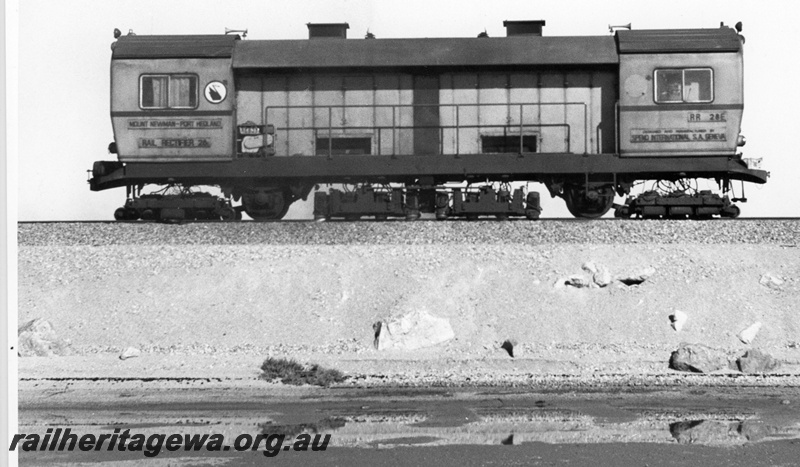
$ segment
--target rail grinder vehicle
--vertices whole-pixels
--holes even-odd
[[[347,39],[348,23],[308,24],[308,40],[246,40],[238,34],[155,36],[115,33],[111,61],[111,117],[115,140],[108,147],[117,160],[95,162],[88,182],[94,191],[126,186],[128,199],[115,213],[116,220],[242,219],[242,211],[255,220],[281,219],[295,200],[313,198],[315,218],[416,218],[430,212],[439,219],[482,216],[539,218],[539,193],[527,190],[532,183],[542,183],[552,197],[561,197],[574,217],[601,217],[613,207],[617,217],[688,218],[737,217],[745,183],[766,183],[768,175],[754,159],[744,159],[738,149],[746,143],[740,132],[743,110],[743,38],[740,25],[705,29],[647,30],[616,29],[606,36],[549,37],[541,34],[545,21],[505,21],[506,37],[383,39],[369,33],[362,39]],[[654,187],[620,205],[613,202],[644,182]],[[722,194],[696,189],[698,179],[715,180]],[[732,192],[740,181],[743,189],[739,199]],[[218,187],[218,195],[201,191],[204,187]],[[144,186],[158,187],[144,194]]]

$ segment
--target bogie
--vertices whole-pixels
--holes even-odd
[[[628,198],[624,205],[617,206],[615,210],[615,217],[622,218],[636,217],[646,219],[684,219],[707,220],[716,217],[737,218],[740,212],[739,208],[731,202],[727,196],[721,196],[710,191],[705,190],[690,194],[682,190],[678,190],[666,194],[662,194],[656,191],[647,191],[637,196]]]
[[[314,197],[314,215],[316,220],[325,220],[333,218],[343,218],[347,220],[355,220],[363,216],[373,216],[377,219],[404,218],[409,221],[419,219],[423,210],[435,213],[436,220],[445,220],[449,218],[462,218],[473,220],[485,216],[503,220],[513,217],[525,217],[529,219],[538,219],[541,209],[538,192],[529,192],[526,197],[520,187],[512,192],[507,189],[495,190],[491,185],[474,188],[460,188],[432,187],[435,192],[433,206],[423,209],[419,201],[421,189],[377,188],[370,186],[363,186],[347,192],[332,188],[328,193],[317,192]]]
[[[131,197],[126,201],[125,206],[118,208],[114,214],[116,220],[134,221],[140,219],[144,221],[155,221],[175,223],[187,220],[224,220],[229,221],[236,220],[236,212],[231,206],[229,200],[203,192],[192,192],[186,187],[175,187],[169,186],[160,192]]]

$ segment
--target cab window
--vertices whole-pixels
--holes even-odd
[[[713,70],[709,68],[688,68],[686,69],[664,69],[655,71],[655,102],[660,103],[693,103],[712,102],[714,98],[713,93]]]
[[[192,109],[197,107],[198,95],[197,76],[193,75],[141,75],[140,80],[140,108],[145,109]]]

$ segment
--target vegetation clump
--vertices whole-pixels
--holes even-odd
[[[278,379],[284,384],[299,385],[307,384],[328,387],[333,384],[345,381],[348,377],[336,369],[325,369],[316,364],[305,366],[293,360],[281,358],[270,358],[265,359],[261,367],[262,373],[261,378],[270,381]]]

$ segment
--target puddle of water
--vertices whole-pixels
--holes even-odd
[[[309,434],[330,433],[332,446],[369,448],[423,445],[437,446],[448,445],[516,445],[535,442],[553,444],[629,443],[672,443],[714,446],[736,446],[763,441],[800,438],[800,422],[782,426],[763,422],[750,413],[743,413],[738,417],[729,410],[715,416],[707,411],[701,413],[705,418],[694,418],[684,410],[679,418],[669,412],[648,411],[647,414],[610,421],[605,417],[596,417],[572,410],[539,407],[498,409],[488,408],[448,410],[444,418],[427,418],[420,420],[420,415],[399,415],[376,412],[355,414],[339,413],[335,419],[335,424],[325,420],[318,424],[283,426],[262,424],[262,433],[273,433],[278,429],[294,435],[304,432]],[[473,414],[465,423],[449,423],[467,413]],[[450,418],[451,413],[457,413],[456,417]]]
[[[21,433],[43,433],[49,427],[71,427],[72,432],[101,434],[118,428],[149,436],[167,431],[184,434],[219,434],[233,438],[240,434],[276,434],[295,437],[301,434],[322,435],[331,434],[330,445],[334,447],[367,448],[392,448],[404,446],[503,445],[515,446],[527,443],[569,444],[630,443],[684,444],[721,447],[800,438],[800,418],[791,413],[782,418],[762,418],[754,411],[746,409],[738,410],[729,407],[711,408],[653,408],[600,406],[584,410],[579,402],[564,408],[533,400],[512,406],[493,401],[437,402],[410,408],[411,404],[377,403],[366,405],[339,406],[328,403],[288,405],[253,411],[198,412],[179,421],[169,412],[130,413],[113,411],[91,413],[91,417],[66,412],[57,414],[49,413],[28,414],[19,427]]]
[[[344,418],[326,418],[316,423],[281,425],[270,422],[259,424],[261,434],[269,435],[274,434],[284,435],[288,437],[295,437],[302,433],[315,434],[330,433],[345,426],[347,422]]]

